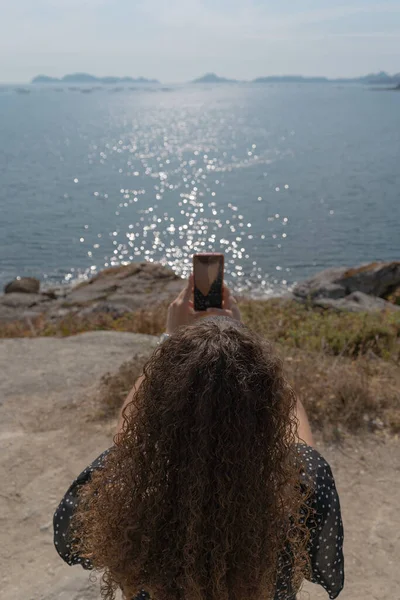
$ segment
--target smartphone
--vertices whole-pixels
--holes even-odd
[[[223,253],[201,253],[193,255],[194,292],[194,311],[203,311],[209,308],[222,308],[223,296],[224,257]]]

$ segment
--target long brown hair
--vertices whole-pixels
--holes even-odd
[[[125,410],[123,432],[119,434],[102,470],[93,474],[92,480],[83,487],[73,526],[79,538],[75,545],[81,556],[90,559],[95,569],[104,570],[101,595],[108,600],[115,598],[115,590],[121,586],[128,599],[144,588],[156,600],[267,600],[274,597],[282,556],[289,557],[293,568],[293,589],[297,590],[307,568],[308,533],[304,522],[305,496],[299,482],[300,462],[295,447],[296,438],[295,397],[284,377],[281,363],[265,340],[233,320],[221,317],[204,319],[175,333],[154,352],[144,369],[144,379],[132,402]]]

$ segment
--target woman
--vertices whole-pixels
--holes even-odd
[[[330,467],[317,451],[312,449],[313,441],[306,414],[284,377],[281,364],[268,343],[241,323],[239,310],[228,289],[224,289],[224,308],[195,313],[193,309],[193,278],[169,308],[165,338],[144,367],[144,372],[124,403],[113,447],[105,452],[74,481],[54,515],[55,543],[59,554],[69,564],[81,564],[84,568],[104,571],[102,582],[103,597],[112,600],[120,587],[126,599],[183,600],[293,600],[304,578],[323,585],[331,598],[336,598],[343,586],[344,574],[342,547],[343,535],[339,501]]]

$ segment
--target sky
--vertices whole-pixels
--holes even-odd
[[[86,72],[99,76],[109,75],[157,78],[166,83],[188,81],[207,72],[213,72],[229,78],[252,79],[259,76],[286,74],[321,75],[332,77],[350,77],[384,70],[394,74],[400,72],[400,0],[385,2],[366,0],[99,0],[0,0],[0,82],[26,82],[39,73],[59,77],[67,73]]]

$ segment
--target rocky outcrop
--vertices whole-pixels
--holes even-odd
[[[297,285],[293,291],[294,298],[303,302],[308,301],[315,305],[343,310],[358,311],[400,310],[396,304],[396,300],[400,291],[400,260],[392,262],[376,262],[349,269],[345,267],[328,269]]]
[[[116,317],[128,312],[153,308],[162,303],[173,299],[182,288],[183,284],[182,280],[171,270],[158,264],[144,262],[106,269],[89,280],[73,286],[62,286],[46,290],[41,293],[36,285],[36,293],[23,293],[20,285],[24,280],[16,280],[6,286],[7,293],[0,297],[0,321],[10,321],[25,318],[32,318],[43,313],[47,318],[56,319],[70,313],[86,315],[91,312],[109,313]]]
[[[362,292],[354,292],[345,297],[337,299],[327,298],[321,298],[314,301],[314,305],[326,308],[331,308],[353,312],[372,312],[385,310],[394,311],[399,311],[400,307],[393,304],[383,299],[371,296]]]
[[[39,281],[32,278],[17,279],[6,286],[6,293],[0,297],[0,322],[34,318],[42,315],[51,320],[61,318],[71,313],[81,316],[97,313],[108,314],[116,318],[128,313],[143,309],[154,309],[161,304],[171,301],[179,293],[183,286],[183,281],[171,270],[159,264],[144,262],[104,270],[89,280],[75,285],[54,287],[40,292]],[[373,263],[350,269],[346,267],[328,269],[297,285],[293,292],[293,297],[297,300],[326,308],[336,308],[341,310],[362,311],[399,310],[400,288],[400,261],[387,263]]]
[[[21,293],[38,294],[40,289],[40,281],[33,277],[25,277],[23,278],[17,278],[5,286],[4,291],[5,294],[16,293]]]

